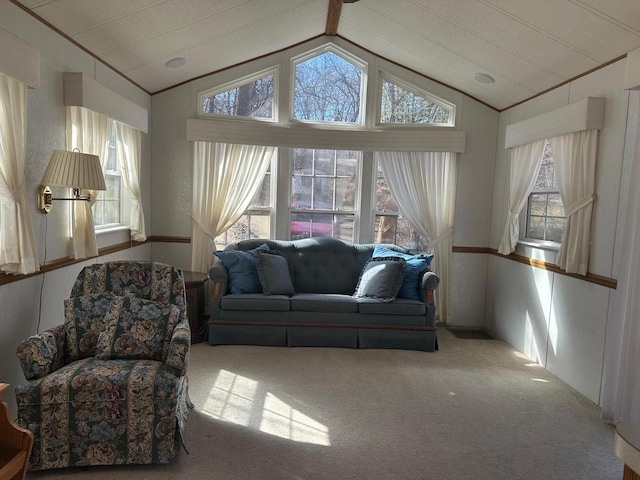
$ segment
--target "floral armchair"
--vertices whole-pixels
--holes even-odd
[[[178,452],[191,403],[188,397],[186,373],[190,346],[190,330],[186,314],[185,286],[182,271],[162,262],[120,261],[87,266],[78,274],[69,299],[65,301],[65,323],[24,340],[16,351],[28,383],[16,387],[19,425],[32,431],[35,439],[30,460],[30,470],[97,465],[169,463]]]

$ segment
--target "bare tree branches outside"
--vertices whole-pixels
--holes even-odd
[[[212,114],[223,115],[242,116],[258,118],[273,118],[273,91],[274,75],[270,74],[240,86],[235,87],[207,98],[203,99],[203,112]]]
[[[356,123],[360,121],[360,115],[362,72],[360,68],[332,52],[326,52],[295,65],[295,74],[294,118],[298,120],[341,122]]]
[[[451,111],[425,98],[407,90],[387,80],[382,80],[382,93],[380,123],[387,123],[422,124],[448,124]]]

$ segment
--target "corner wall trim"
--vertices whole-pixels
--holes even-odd
[[[600,275],[589,273],[585,276],[576,274],[569,273],[552,263],[512,253],[512,254],[505,256],[501,254],[495,249],[483,247],[474,247],[454,246],[452,249],[453,253],[491,254],[500,258],[520,263],[545,270],[562,275],[567,276],[613,289],[617,289],[617,280],[612,278],[606,277]]]

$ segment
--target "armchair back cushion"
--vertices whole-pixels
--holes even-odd
[[[174,329],[180,319],[180,311],[175,305],[165,304],[135,297],[115,297],[111,303],[111,307],[104,318],[104,326],[97,340],[96,357],[101,360],[116,359],[143,359],[165,361]]]
[[[114,296],[106,293],[95,293],[71,298],[64,300],[64,307],[65,321],[64,325],[65,339],[65,355],[67,363],[83,358],[95,356],[97,341],[104,322],[104,318],[111,306]]]

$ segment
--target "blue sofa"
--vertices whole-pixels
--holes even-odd
[[[317,346],[363,348],[390,348],[434,351],[438,349],[435,320],[436,310],[433,293],[439,282],[439,277],[428,269],[418,280],[419,301],[400,297],[387,303],[371,298],[357,298],[353,295],[363,268],[374,252],[375,244],[353,244],[331,238],[311,238],[293,241],[255,239],[243,241],[227,246],[226,250],[252,250],[264,244],[286,258],[295,294],[291,296],[256,293],[231,294],[229,290],[229,275],[223,263],[218,258],[210,269],[209,275],[214,285],[208,325],[208,341],[211,345],[238,344],[284,346]],[[384,245],[395,252],[410,253],[407,249],[394,245]]]

